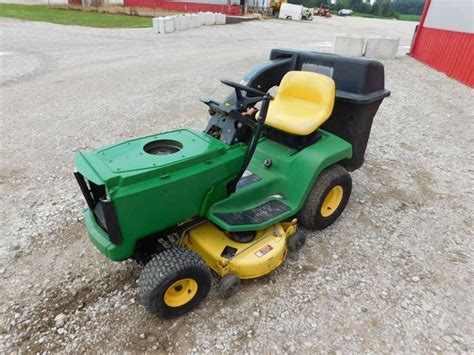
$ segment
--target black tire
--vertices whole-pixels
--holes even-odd
[[[299,251],[304,244],[305,244],[306,238],[305,234],[301,231],[297,231],[296,233],[289,237],[288,244],[288,251],[292,253],[295,252]]]
[[[314,185],[297,217],[301,225],[308,229],[317,230],[321,230],[329,226],[339,217],[345,208],[349,200],[352,188],[352,178],[345,168],[339,165],[333,165],[322,172]],[[336,208],[332,211],[330,215],[324,216],[321,211],[323,203],[328,195],[336,186],[342,187],[342,198]]]
[[[241,282],[240,278],[237,276],[233,274],[228,274],[224,276],[223,276],[221,280],[220,281],[218,290],[220,295],[224,298],[227,298],[231,296],[236,293],[240,286]]]
[[[138,281],[139,294],[145,308],[149,312],[160,317],[167,318],[175,317],[186,313],[198,306],[207,295],[211,286],[211,274],[208,267],[199,256],[187,248],[181,247],[173,247],[162,252],[150,260],[145,266],[142,271]],[[194,282],[187,291],[191,298],[183,304],[170,306],[165,299],[165,295],[168,291],[173,292],[174,289],[181,293],[183,286],[172,289],[171,286],[182,280],[193,280],[188,282]],[[197,285],[197,291],[194,289]]]

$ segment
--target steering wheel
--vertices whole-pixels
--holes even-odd
[[[237,99],[236,106],[239,108],[245,108],[262,100],[266,98],[273,99],[269,94],[264,92],[244,85],[234,82],[227,80],[221,80],[221,84],[222,83],[235,89],[236,99]],[[251,97],[247,96],[247,94],[252,94],[255,96]],[[246,95],[243,94],[243,91],[245,91]]]

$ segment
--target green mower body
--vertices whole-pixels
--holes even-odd
[[[130,258],[134,254],[136,242],[141,239],[183,223],[196,216],[208,219],[224,230],[233,231],[247,231],[264,229],[280,220],[291,217],[300,209],[309,190],[320,172],[330,165],[351,157],[352,151],[350,144],[334,135],[323,131],[322,138],[308,149],[297,151],[261,137],[253,158],[235,193],[227,197],[226,186],[235,177],[242,165],[246,151],[244,143],[230,146],[204,133],[187,130],[178,130],[137,139],[102,148],[92,152],[75,154],[75,164],[77,171],[87,182],[93,192],[95,202],[85,210],[85,221],[91,241],[108,258],[118,261]],[[178,152],[163,155],[147,152],[147,148],[160,141],[174,144]],[[282,211],[268,219],[265,211],[278,209]],[[265,166],[265,161],[271,161],[271,166]]]
[[[228,97],[225,103],[205,102],[210,108],[210,121],[204,133],[183,129],[134,139],[88,152],[78,152],[75,156],[76,178],[88,205],[85,211],[85,221],[90,239],[100,252],[113,260],[119,261],[134,257],[139,249],[147,251],[148,243],[177,232],[182,234],[199,220],[210,221],[220,230],[230,233],[258,231],[295,216],[302,208],[320,174],[327,169],[338,164],[348,171],[353,171],[362,165],[373,118],[382,100],[391,93],[384,89],[383,65],[379,62],[330,55],[320,53],[273,50],[269,61],[253,68],[245,78],[248,98],[242,99],[242,92],[235,87],[236,92]],[[249,119],[242,114],[252,100],[251,90],[267,92],[271,87],[279,84],[283,76],[290,71],[315,71],[332,77],[336,86],[336,96],[333,113],[326,124],[309,136],[292,136]],[[258,100],[269,100],[269,95]]]
[[[86,153],[78,152],[75,157],[75,165],[78,173],[86,179],[92,191],[93,204],[85,212],[86,225],[92,242],[104,254],[112,260],[123,260],[132,256],[137,240],[174,226],[193,217],[206,214],[208,208],[207,204],[226,197],[225,186],[237,173],[242,165],[245,152],[245,144],[229,146],[204,133],[187,130],[177,130],[124,142]],[[179,152],[163,154],[152,150],[155,143],[164,142],[165,149],[173,146]]]

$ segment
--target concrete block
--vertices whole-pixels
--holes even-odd
[[[180,16],[176,16],[175,23],[177,32],[178,31],[187,30],[189,27],[189,17],[185,15],[178,15]]]
[[[367,57],[385,59],[393,59],[396,57],[399,45],[400,38],[376,37],[368,37],[366,43],[365,56]]]
[[[175,22],[174,18],[168,17],[164,17],[162,23],[163,21],[163,32],[161,32],[161,28],[159,33],[171,33],[175,31]]]
[[[210,12],[205,12],[204,15],[204,25],[206,26],[215,25],[216,23],[216,17],[214,13]]]
[[[335,54],[358,57],[356,56],[362,56],[364,52],[365,38],[361,37],[349,35],[337,35],[335,39],[334,49],[333,53]]]
[[[203,24],[200,21],[199,15],[197,14],[192,14],[190,15],[189,16],[189,28],[192,28],[199,27]]]
[[[205,13],[203,12],[199,12],[195,15],[197,15],[199,19],[200,26],[203,26],[205,21]]]
[[[170,33],[175,31],[174,19],[172,18],[164,17],[160,17],[158,18],[153,18],[153,30],[158,33],[164,34],[165,33]]]
[[[190,28],[190,21],[191,17],[190,14],[183,14],[182,16],[186,17],[187,28]]]
[[[160,18],[153,18],[152,21],[153,27],[153,31],[157,33],[161,33],[160,32],[159,28]]]
[[[218,25],[224,25],[226,22],[226,15],[222,13],[215,13],[215,24]]]
[[[177,20],[178,22],[177,17],[179,16],[173,15],[169,16],[168,16],[165,18],[172,20],[174,29],[176,32],[177,28]]]

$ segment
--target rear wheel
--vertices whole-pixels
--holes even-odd
[[[321,173],[307,198],[301,210],[298,215],[299,222],[305,227],[309,229],[320,230],[325,228],[332,224],[341,214],[345,208],[349,200],[352,188],[352,180],[350,174],[341,165],[333,165],[325,170]]]
[[[168,318],[175,317],[188,312],[197,306],[207,295],[211,286],[211,275],[209,269],[199,256],[187,248],[181,247],[173,247],[162,252],[149,261],[145,266],[138,281],[139,293],[145,308],[149,312],[158,316]]]

